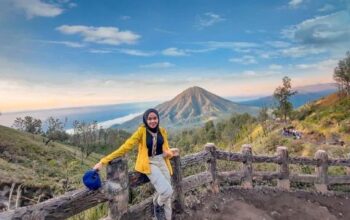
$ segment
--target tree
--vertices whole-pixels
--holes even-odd
[[[205,133],[207,142],[215,142],[216,138],[215,126],[212,120],[211,120],[207,122],[206,121],[204,128]]]
[[[266,107],[262,107],[259,112],[258,117],[258,121],[262,127],[264,135],[268,134],[267,133],[267,121],[269,118],[268,112],[268,108]]]
[[[17,129],[23,131],[34,134],[38,134],[41,133],[42,129],[42,122],[40,119],[36,119],[30,116],[25,116],[25,117],[23,120],[21,117],[17,117],[14,122],[12,126]]]
[[[99,132],[98,129],[97,121],[94,121],[90,123],[75,121],[73,123],[75,140],[76,142],[75,144],[80,148],[81,152],[81,163],[83,163],[84,155],[86,159],[92,152],[96,151],[96,150],[98,146],[98,140],[97,140]]]
[[[278,104],[277,109],[274,113],[282,117],[283,117],[284,121],[286,121],[288,115],[289,117],[293,109],[292,103],[289,100],[289,98],[297,93],[297,92],[292,90],[291,87],[291,79],[288,77],[286,76],[282,79],[283,85],[276,88],[273,95],[276,100],[277,100]]]
[[[48,139],[45,143],[46,145],[51,141],[64,141],[68,139],[68,134],[65,132],[64,127],[64,123],[57,118],[49,117],[46,121],[47,126],[47,130],[45,133],[45,134]]]
[[[346,54],[346,58],[343,59],[338,62],[338,66],[335,68],[333,77],[334,79],[338,84],[340,89],[344,91],[346,95],[350,95],[350,53],[349,50]]]

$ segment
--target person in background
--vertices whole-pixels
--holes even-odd
[[[167,133],[165,129],[159,126],[159,115],[157,110],[153,109],[147,109],[143,115],[143,122],[133,134],[130,138],[125,141],[125,143],[112,153],[102,158],[99,163],[96,164],[93,169],[100,170],[105,165],[106,165],[115,158],[123,156],[137,144],[138,144],[138,153],[135,166],[135,170],[148,176],[152,184],[155,188],[156,192],[153,198],[154,214],[157,220],[171,220],[172,212],[171,201],[171,197],[173,193],[170,177],[173,173],[169,158],[179,155],[178,148],[170,149],[168,143]]]

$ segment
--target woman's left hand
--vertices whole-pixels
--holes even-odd
[[[173,157],[173,152],[170,150],[166,150],[168,151],[164,151],[163,154],[164,157],[171,157],[169,158]]]

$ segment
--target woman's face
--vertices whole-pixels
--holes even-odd
[[[158,124],[158,119],[157,115],[153,112],[151,112],[150,114],[149,112],[147,119],[147,123],[150,128],[156,128]]]

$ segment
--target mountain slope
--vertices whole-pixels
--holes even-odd
[[[81,155],[79,149],[55,142],[45,145],[42,136],[21,132],[11,128],[0,126],[0,185],[13,183],[22,184],[25,186],[39,187],[48,187],[57,192],[62,192],[62,183],[59,182],[64,179],[69,178],[70,184],[73,187],[81,184],[80,182],[82,174],[96,162],[98,161],[101,156],[97,154],[93,154],[86,159],[81,164]]]
[[[223,117],[228,116],[234,113],[245,113],[256,114],[259,109],[241,105],[220,97],[201,88],[196,86],[187,89],[171,100],[158,105],[154,108],[159,111],[160,117],[160,122],[162,126],[177,128],[186,127],[190,127],[202,124],[206,121]],[[118,126],[114,126],[128,130],[134,130],[142,121],[142,116],[139,116]]]

